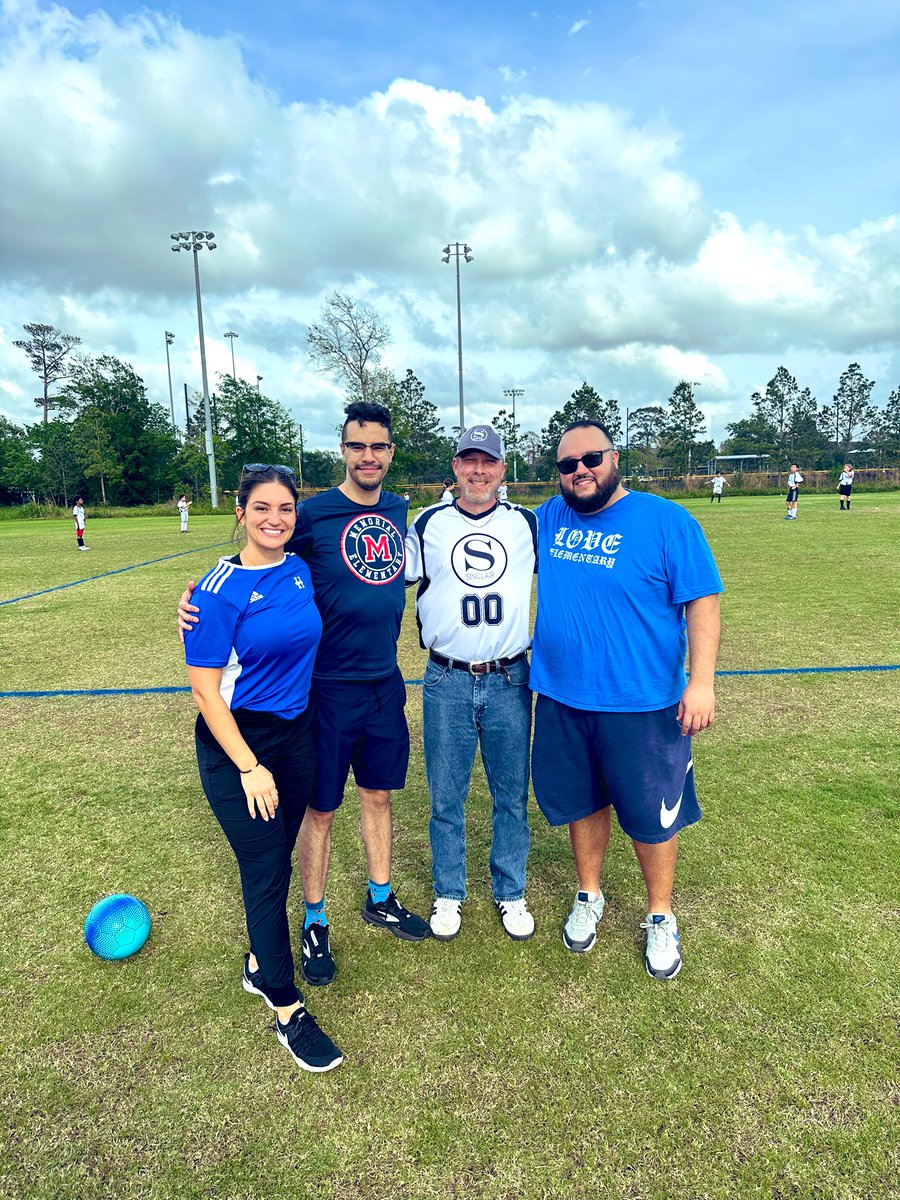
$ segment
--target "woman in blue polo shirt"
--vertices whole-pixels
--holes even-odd
[[[203,578],[193,596],[203,618],[184,638],[192,694],[200,711],[196,725],[196,748],[202,787],[238,861],[250,944],[241,983],[246,992],[261,996],[276,1015],[275,1034],[303,1069],[328,1071],[342,1062],[341,1053],[306,1010],[295,982],[286,906],[294,845],[315,781],[315,757],[309,697],[312,668],[322,629],[307,563],[283,549],[295,530],[297,493],[291,468],[256,464],[244,470],[236,502],[236,518],[246,535],[246,543],[239,555],[224,558]]]

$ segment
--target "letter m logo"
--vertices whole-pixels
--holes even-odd
[[[366,563],[371,563],[379,559],[388,563],[392,558],[392,552],[387,534],[383,533],[376,537],[368,533],[364,533],[360,537],[364,547],[364,559]]]

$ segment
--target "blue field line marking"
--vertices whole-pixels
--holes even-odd
[[[716,677],[757,676],[768,676],[857,672],[883,672],[900,670],[900,664],[824,667],[784,668],[753,670],[729,670],[716,672]]]
[[[19,698],[37,698],[71,696],[169,695],[188,693],[192,690],[186,686],[162,686],[146,688],[88,689],[0,692],[0,699]],[[885,664],[879,665],[824,667],[785,668],[771,669],[721,671],[715,673],[717,677],[777,676],[811,674],[823,674],[900,671],[900,664]],[[424,679],[409,679],[404,681],[407,686],[422,686]]]
[[[45,589],[40,591],[1,601],[0,606],[11,604],[20,601],[98,580],[106,577],[180,557],[217,548],[230,544],[226,542],[170,554],[157,559],[135,564],[109,571],[90,577]]]

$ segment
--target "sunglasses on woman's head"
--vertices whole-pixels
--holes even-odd
[[[294,469],[290,466],[282,464],[250,463],[245,463],[242,468],[242,473],[262,473],[270,470],[293,480],[295,477]]]

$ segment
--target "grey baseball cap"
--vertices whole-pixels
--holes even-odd
[[[456,457],[468,451],[480,451],[499,461],[505,459],[505,451],[503,439],[491,425],[474,425],[464,432],[457,445]]]

